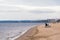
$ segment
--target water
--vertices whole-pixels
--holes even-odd
[[[40,23],[0,23],[0,40],[11,40],[15,37],[19,35],[26,30],[36,25],[42,24]]]

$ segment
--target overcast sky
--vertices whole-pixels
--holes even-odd
[[[36,20],[49,19],[56,18],[54,19],[59,18],[60,18],[60,0],[0,0],[0,20]]]

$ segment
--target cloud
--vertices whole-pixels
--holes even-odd
[[[59,3],[60,0],[1,0],[3,1],[0,0],[1,3],[6,4],[15,4],[20,5],[24,5],[37,6],[53,6],[60,5],[60,1]]]
[[[30,13],[38,13],[36,14],[41,13],[46,13],[44,14],[49,13],[56,13],[56,11],[48,9],[44,9],[40,10],[31,10]]]
[[[2,0],[4,1],[0,1],[1,2],[0,5],[0,20],[36,20],[47,19],[56,18],[60,18],[59,14],[60,16],[60,5],[59,7],[60,2],[59,4],[57,0],[57,3],[56,0],[48,0],[50,1],[46,0]],[[58,6],[55,5],[58,3]]]
[[[8,12],[4,14],[5,13],[2,13],[0,15],[0,19],[3,20],[3,19],[6,20],[39,20],[46,19],[59,18],[60,16],[59,15],[55,13],[49,14],[38,14],[26,13],[18,13],[12,12],[14,13],[9,12],[11,13]],[[59,17],[58,18],[58,16],[59,16]]]

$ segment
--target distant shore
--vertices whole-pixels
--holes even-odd
[[[60,19],[47,19],[45,20],[0,20],[0,23],[45,23],[56,22],[60,22]]]

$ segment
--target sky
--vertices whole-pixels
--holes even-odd
[[[60,17],[60,0],[0,0],[0,20],[37,20],[50,19],[59,19]]]

